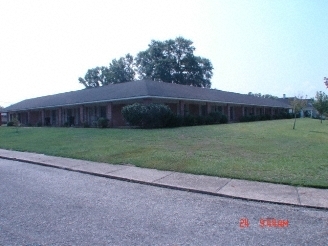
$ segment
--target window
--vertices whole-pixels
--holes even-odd
[[[218,112],[222,113],[222,106],[214,105],[215,106],[211,106],[211,112]]]

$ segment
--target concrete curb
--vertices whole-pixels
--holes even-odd
[[[0,158],[5,159],[61,169],[102,177],[147,185],[178,190],[209,195],[242,200],[300,207],[328,210],[328,189],[318,189],[275,184],[251,181],[222,178],[171,172],[173,171],[161,171],[154,169],[141,168],[127,165],[115,165],[79,160],[57,157],[53,157],[39,154],[4,150],[0,150]],[[30,157],[19,157],[20,154],[30,155]],[[59,161],[66,164],[53,164]]]

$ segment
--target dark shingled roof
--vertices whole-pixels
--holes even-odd
[[[100,87],[69,92],[46,96],[24,100],[8,107],[3,110],[5,112],[34,109],[68,106],[101,102],[105,102],[118,101],[130,99],[147,98],[180,99],[182,100],[201,101],[236,104],[275,107],[287,108],[291,107],[287,104],[278,100],[256,97],[248,95],[222,91],[214,89],[210,89],[160,82],[156,82],[149,80],[142,80],[116,84],[113,84]]]

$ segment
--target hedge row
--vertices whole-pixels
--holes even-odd
[[[194,115],[179,116],[175,115],[172,111],[167,105],[159,104],[149,104],[147,105],[135,103],[136,104],[128,105],[122,108],[122,114],[125,120],[132,126],[136,126],[142,128],[162,128],[169,127],[192,126],[199,125],[214,124],[227,123],[228,121],[226,116],[219,113],[211,113],[206,116],[192,116]]]
[[[277,115],[272,115],[272,116],[268,114],[262,115],[254,115],[244,116],[240,118],[240,122],[244,122],[261,121],[268,120],[285,119],[290,119],[294,117],[294,114],[291,114],[283,112]],[[298,113],[297,115],[298,119],[300,116]]]

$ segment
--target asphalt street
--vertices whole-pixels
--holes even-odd
[[[247,201],[169,189],[116,180],[65,170],[0,159],[0,245],[136,245],[326,245],[328,238],[328,210],[319,210],[301,207]]]

